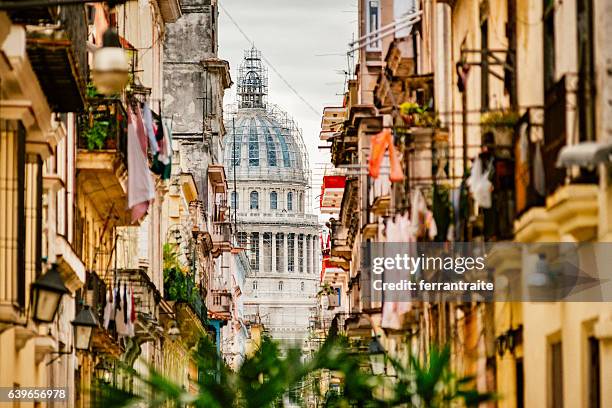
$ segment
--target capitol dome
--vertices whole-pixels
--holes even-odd
[[[233,172],[236,171],[237,178],[244,180],[280,180],[300,183],[304,184],[309,182],[308,159],[300,131],[292,120],[282,111],[277,106],[271,106],[256,108],[241,107],[231,112],[226,123],[226,136],[224,141],[225,165],[229,175],[229,181],[233,180]]]
[[[258,50],[254,48],[246,51],[238,76],[236,105],[225,110],[224,166],[226,170],[230,200],[230,216],[235,227],[238,247],[243,248],[250,267],[247,274],[244,307],[245,320],[262,323],[273,338],[285,346],[300,347],[308,332],[310,311],[315,305],[315,296],[319,287],[319,256],[318,217],[312,211],[309,162],[301,132],[295,122],[277,106],[267,103],[267,75]]]

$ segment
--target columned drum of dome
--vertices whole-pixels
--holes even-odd
[[[268,85],[267,73],[258,50],[253,48],[246,51],[237,82],[237,103],[226,111],[225,163],[231,199],[231,218],[236,224],[238,244],[242,247],[251,267],[247,282],[244,305],[244,314],[247,320],[261,321],[268,330],[271,336],[285,345],[300,347],[307,333],[311,309],[314,305],[319,279],[316,268],[319,255],[316,238],[318,234],[318,217],[312,212],[309,161],[300,129],[287,113],[267,101]]]

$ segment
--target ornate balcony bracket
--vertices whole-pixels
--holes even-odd
[[[569,184],[559,188],[552,195],[547,198],[546,203],[547,212],[552,220],[558,224],[559,235],[570,235],[579,242],[587,241],[595,237],[597,233],[598,219],[598,186],[590,184],[584,185]]]
[[[544,207],[533,207],[525,213],[517,220],[516,219],[514,227],[515,233],[515,240],[518,242],[528,243],[543,242],[558,242],[559,238],[559,233],[558,226],[550,216]]]

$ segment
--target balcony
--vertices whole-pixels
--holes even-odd
[[[230,292],[226,290],[211,290],[212,304],[209,310],[214,313],[226,318],[231,318],[231,312],[232,296]]]
[[[202,294],[200,289],[195,282],[194,276],[188,273],[186,274],[179,270],[172,268],[164,270],[164,299],[170,302],[174,302],[175,309],[177,309],[177,305],[181,304],[189,308],[193,314],[197,317],[202,325],[206,325],[207,319],[207,309],[204,303]]]
[[[548,213],[552,220],[556,222],[560,235],[570,235],[574,237],[576,241],[581,242],[588,241],[596,237],[597,233],[598,219],[598,186],[591,184],[570,184],[559,188],[551,195],[546,199],[546,208]]]
[[[124,108],[120,100],[106,99],[92,99],[90,103],[89,112],[78,117],[78,125],[79,129],[77,163],[79,189],[84,195],[89,197],[100,216],[105,218],[109,214],[116,214],[118,225],[130,225],[130,215],[127,209],[127,116]]]
[[[83,5],[71,5],[58,8],[37,8],[30,14],[30,10],[15,12],[13,22],[21,22],[36,25],[42,22],[49,22],[62,21],[61,27],[50,31],[35,29],[28,30],[27,39],[27,51],[29,59],[43,91],[52,110],[58,112],[79,112],[83,110],[85,101],[85,86],[87,75],[87,51],[86,46],[88,31],[86,14]]]
[[[161,330],[161,326],[158,320],[157,307],[162,297],[160,291],[144,269],[120,269],[115,271],[114,276],[107,278],[107,285],[114,281],[118,281],[122,283],[133,290],[136,314],[135,331],[135,337],[138,342],[154,341],[160,334]]]
[[[344,189],[346,181],[346,176],[339,176],[327,175],[323,177],[323,183],[321,188],[320,209],[322,213],[329,213],[333,214],[339,212],[340,206],[344,192]]]
[[[213,187],[214,193],[225,193],[227,190],[227,184],[225,170],[223,165],[213,164],[208,165],[208,176],[211,183]]]
[[[104,308],[107,294],[108,286],[102,278],[94,272],[87,272],[86,282],[83,290],[80,295],[77,295],[77,307],[76,314],[80,311],[81,303],[78,298],[81,298],[89,305],[100,323],[100,327],[94,330],[92,341],[92,351],[101,354],[109,355],[117,358],[123,354],[124,350],[118,340],[117,332],[112,328],[107,329],[103,327],[104,317]]]
[[[231,239],[231,223],[227,221],[221,221],[217,222],[213,222],[212,233],[211,235],[213,247],[212,252],[213,256],[217,257],[223,252],[230,252],[232,248]]]

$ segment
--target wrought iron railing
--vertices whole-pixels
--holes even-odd
[[[121,101],[117,99],[97,98],[92,98],[88,100],[88,111],[78,116],[78,127],[79,131],[78,144],[79,148],[93,151],[100,150],[115,150],[123,163],[127,167],[127,113]]]
[[[196,285],[195,280],[192,274],[185,274],[175,269],[166,269],[164,272],[164,297],[166,300],[179,302],[187,304],[198,317],[204,325],[207,321],[207,309],[201,293],[200,288]]]

